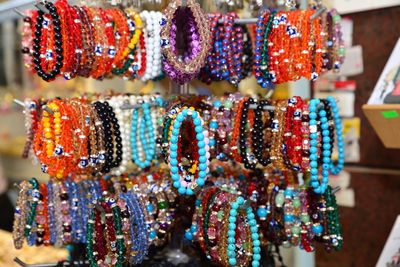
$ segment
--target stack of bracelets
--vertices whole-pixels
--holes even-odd
[[[40,182],[35,178],[19,183],[13,231],[14,246],[19,250],[26,241],[29,246],[64,246],[72,244],[85,244],[87,265],[94,267],[137,265],[143,263],[149,254],[168,245],[177,231],[189,241],[215,265],[260,267],[264,250],[270,251],[272,246],[298,247],[307,252],[313,252],[319,242],[328,251],[339,251],[344,244],[335,193],[337,189],[329,186],[329,175],[338,175],[344,166],[344,140],[338,107],[334,98],[304,100],[298,96],[283,100],[250,97],[234,93],[221,96],[188,95],[165,97],[160,94],[146,95],[119,94],[82,96],[77,98],[26,99],[24,104],[26,135],[23,157],[40,164],[42,172],[50,177],[49,182]],[[104,6],[72,6],[65,0],[58,0],[53,3],[45,0],[38,4],[39,9],[25,13],[22,41],[23,62],[29,70],[49,82],[61,76],[68,80],[77,77],[89,77],[100,80],[118,76],[126,80],[157,81],[167,76],[177,84],[183,85],[196,78],[205,83],[225,81],[235,86],[252,74],[263,89],[302,78],[313,80],[326,71],[340,69],[345,54],[340,26],[340,17],[335,10],[324,12],[318,9],[279,11],[273,9],[261,12],[254,26],[238,23],[239,16],[235,12],[206,14],[195,0],[171,0],[163,12]]]
[[[314,251],[316,243],[321,243],[329,251],[342,249],[343,241],[334,189],[329,186],[329,174],[337,175],[344,166],[344,144],[341,121],[338,108],[333,98],[305,100],[299,97],[282,100],[243,97],[237,93],[219,97],[192,95],[164,98],[160,94],[141,96],[120,94],[67,99],[26,99],[25,106],[27,140],[23,155],[40,162],[42,170],[50,176],[50,182],[40,184],[35,178],[20,183],[13,232],[15,248],[21,248],[25,239],[29,245],[50,245],[59,246],[82,243],[86,245],[86,255],[90,266],[122,266],[126,263],[140,264],[152,248],[168,245],[172,230],[182,217],[193,218],[179,229],[187,229],[184,237],[197,243],[206,256],[220,266],[259,266],[263,247],[273,244],[277,246],[297,246],[308,252]],[[332,158],[335,145],[338,156],[336,164]]]
[[[23,36],[22,41],[25,65],[44,80],[49,81],[61,76],[68,80],[78,76],[98,79],[111,78],[117,76],[127,80],[159,80],[166,75],[179,84],[184,84],[197,77],[205,83],[224,80],[236,86],[240,81],[253,73],[259,85],[264,88],[269,88],[274,84],[296,81],[302,77],[313,81],[322,73],[329,70],[338,71],[343,62],[345,53],[340,26],[340,17],[336,11],[332,10],[321,15],[316,10],[266,11],[260,15],[255,26],[238,25],[235,21],[240,17],[235,13],[220,14],[218,13],[206,14],[194,0],[187,0],[184,7],[181,0],[169,1],[169,5],[162,13],[157,11],[144,11],[137,13],[132,8],[120,9],[116,7],[106,8],[90,6],[70,6],[66,0],[57,0],[54,4],[46,0],[39,11],[29,11],[24,19]]]

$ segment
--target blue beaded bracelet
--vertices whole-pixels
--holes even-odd
[[[193,195],[195,190],[199,187],[203,187],[209,171],[208,167],[209,161],[209,150],[208,137],[208,132],[203,127],[203,122],[199,115],[199,113],[192,108],[184,107],[177,115],[173,123],[172,133],[171,134],[169,148],[169,158],[170,172],[174,187],[178,189],[178,193],[182,195]],[[198,177],[196,180],[193,175],[180,168],[178,158],[178,144],[181,126],[187,117],[191,118],[195,127],[198,152],[199,156],[197,169],[198,171]],[[181,171],[183,175],[180,174]]]
[[[236,227],[237,229],[236,221],[239,207],[243,206],[245,202],[244,197],[238,196],[235,202],[231,203],[230,213],[229,218],[228,234],[227,238],[228,242],[227,252],[228,258],[228,262],[230,266],[236,266],[237,262],[236,257]],[[252,243],[253,254],[251,266],[254,267],[260,267],[260,261],[261,257],[260,252],[261,251],[260,247],[261,243],[260,244],[257,222],[255,216],[251,207],[246,207],[246,213],[249,226],[250,226]]]
[[[122,199],[126,202],[130,215],[131,232],[132,244],[131,250],[133,255],[130,259],[130,263],[135,264],[133,265],[139,264],[143,261],[145,257],[148,253],[148,246],[149,248],[148,238],[147,227],[144,216],[144,213],[142,209],[138,198],[134,192],[130,190],[126,193],[121,194],[120,197]]]
[[[154,134],[154,127],[151,116],[151,107],[149,103],[144,103],[141,105],[142,111],[142,118],[139,127],[139,138],[143,149],[145,154],[145,159],[141,160],[139,157],[137,139],[138,130],[139,108],[134,109],[132,114],[131,131],[131,135],[132,161],[140,168],[145,168],[150,166],[153,159],[156,153],[156,138]]]
[[[338,151],[338,161],[336,167],[333,162],[331,162],[330,167],[330,172],[335,175],[338,175],[342,170],[344,166],[344,144],[342,128],[342,123],[336,101],[335,100],[332,96],[328,96],[327,99],[332,110],[335,127],[337,143]]]
[[[50,244],[55,244],[56,240],[56,236],[55,223],[56,225],[53,201],[53,191],[52,182],[48,182],[47,184],[48,198],[48,210],[49,226],[50,240]]]
[[[321,103],[319,99],[311,99],[309,105],[309,114],[310,122],[309,120],[310,134],[310,173],[311,175],[310,184],[314,190],[315,193],[319,194],[323,194],[328,186],[329,178],[329,172],[331,161],[331,150],[330,138],[329,125],[327,117],[326,112],[322,107],[321,110],[319,104]],[[319,182],[318,150],[318,117],[319,117],[321,132],[321,137],[322,145],[321,149],[322,165],[322,170],[321,172],[322,178]]]

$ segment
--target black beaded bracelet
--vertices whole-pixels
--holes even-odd
[[[115,148],[115,153],[116,157],[112,163],[111,168],[114,168],[119,166],[122,161],[123,150],[121,133],[120,131],[120,127],[117,119],[112,107],[111,107],[107,101],[105,101],[104,104],[108,113],[109,120],[111,124],[114,138]],[[106,138],[106,143],[107,141],[107,136]]]
[[[93,104],[95,108],[97,113],[98,113],[103,126],[105,141],[105,147],[106,151],[105,156],[105,161],[102,169],[101,170],[102,173],[108,173],[110,172],[113,165],[114,155],[114,150],[112,132],[110,122],[110,120],[108,116],[108,109],[107,109],[105,104],[98,101]]]
[[[243,107],[240,124],[239,145],[240,151],[240,155],[246,169],[255,169],[257,165],[258,162],[255,156],[252,154],[247,153],[246,134],[246,129],[249,107],[250,105],[255,103],[254,99],[250,98],[244,103]]]
[[[268,151],[270,147],[270,143],[266,142],[264,137],[265,135],[264,131],[265,129],[265,124],[263,120],[262,116],[264,109],[264,107],[270,104],[267,100],[263,100],[259,102],[257,107],[255,111],[254,122],[253,132],[252,137],[252,144],[255,156],[261,165],[266,166],[271,163],[269,152],[264,158],[263,155],[263,151]],[[274,117],[273,115],[273,111],[269,111],[269,115],[268,119],[269,121],[268,125],[270,126]],[[269,126],[269,130],[271,130],[270,128]]]
[[[33,63],[38,74],[42,79],[46,81],[50,81],[54,79],[60,73],[63,66],[63,52],[62,43],[63,45],[61,30],[61,24],[59,15],[56,8],[53,4],[49,2],[45,2],[45,6],[49,11],[52,21],[54,28],[55,50],[56,54],[56,62],[52,70],[48,73],[42,68],[41,63],[41,53],[40,55],[41,47],[41,41],[42,33],[44,18],[44,12],[38,9],[38,16],[36,20],[35,31],[33,41]]]
[[[253,61],[253,50],[251,36],[246,25],[242,25],[243,37],[244,42],[243,46],[242,67],[242,79],[244,79],[248,77],[252,73]]]

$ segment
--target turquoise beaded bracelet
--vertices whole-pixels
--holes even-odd
[[[178,193],[182,195],[193,195],[197,188],[204,186],[208,174],[209,156],[209,148],[208,131],[203,126],[203,122],[199,115],[199,113],[192,108],[184,107],[177,115],[173,123],[172,133],[171,133],[169,149],[169,158],[170,172],[174,187],[178,189]],[[179,165],[178,158],[178,144],[181,126],[187,117],[191,118],[195,127],[195,128],[199,158],[198,159],[199,163],[197,167],[198,173],[198,178],[194,179],[192,175],[187,173],[181,176],[179,171],[183,172]]]
[[[313,188],[315,193],[319,194],[323,194],[328,186],[329,178],[329,172],[331,161],[331,149],[330,138],[329,125],[325,109],[319,109],[319,104],[321,103],[319,99],[311,99],[309,105],[309,116],[310,120],[309,124],[310,130],[310,173],[311,175],[310,184]],[[322,159],[322,170],[321,172],[322,178],[319,182],[318,150],[318,117],[319,117],[321,132],[322,149],[321,153]]]
[[[260,267],[261,252],[259,236],[257,222],[255,216],[251,207],[245,207],[245,202],[244,197],[238,196],[235,202],[231,203],[229,219],[228,232],[227,238],[228,242],[227,252],[228,258],[228,262],[230,266],[234,266],[237,264],[236,255],[236,230],[237,226],[236,223],[238,212],[239,207],[244,208],[246,212],[248,223],[250,227],[251,233],[251,237],[253,244],[253,254],[251,266],[254,267]]]
[[[330,172],[335,175],[338,175],[342,170],[344,166],[344,144],[342,128],[342,123],[336,101],[335,100],[332,96],[328,96],[327,99],[332,110],[335,127],[336,135],[338,150],[338,161],[336,167],[333,162],[331,162],[330,167]]]

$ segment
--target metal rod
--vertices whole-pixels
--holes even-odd
[[[121,110],[125,110],[134,109],[142,107],[140,104],[133,105],[125,104],[120,107]],[[150,104],[151,107],[158,106],[157,104]]]
[[[22,101],[18,99],[14,99],[13,101],[17,104],[23,107],[26,107],[25,103]]]
[[[275,107],[273,106],[264,106],[263,109],[266,110],[274,111],[275,109]],[[256,104],[252,104],[248,106],[250,107],[248,108],[253,109],[257,109],[258,105]]]
[[[24,18],[27,16],[18,9],[19,8],[14,8],[13,11],[21,17]]]
[[[60,266],[60,263],[54,263],[36,264],[27,264],[17,257],[15,257],[14,260],[16,263],[23,267],[53,267]],[[67,261],[63,261],[65,262],[62,262],[61,266],[88,266],[90,262],[86,261],[75,261],[71,262]]]
[[[314,13],[311,17],[310,19],[313,20],[317,18],[323,14],[327,9],[326,7],[322,7]]]
[[[48,107],[49,106],[44,105],[43,104],[42,109],[53,115],[54,114],[53,110]]]
[[[258,19],[259,18],[243,18],[239,19],[235,19],[234,22],[236,24],[253,24],[257,23]],[[326,7],[322,7],[314,13],[311,17],[310,19],[313,20],[317,18],[323,14],[327,9]],[[221,24],[225,21],[222,19],[221,19],[217,22]]]
[[[341,187],[339,186],[336,187],[332,189],[332,194],[334,194],[338,193],[341,189]]]
[[[236,24],[253,24],[257,23],[258,19],[259,18],[245,18],[241,19],[235,19],[234,22]],[[221,24],[225,21],[222,19],[221,19],[217,22]]]
[[[49,11],[42,3],[38,3],[34,5],[35,7],[44,13],[48,14],[49,12]]]

